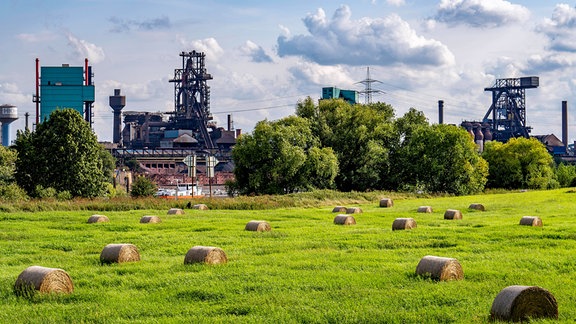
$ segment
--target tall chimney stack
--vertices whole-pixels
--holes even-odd
[[[439,113],[438,122],[439,124],[443,124],[443,116],[444,102],[443,100],[439,100],[438,103],[438,115]]]
[[[565,152],[567,152],[568,146],[568,112],[567,101],[562,101],[562,140],[565,150]]]
[[[113,143],[121,144],[121,134],[122,130],[121,119],[121,110],[125,107],[126,101],[126,97],[120,95],[122,89],[114,89],[114,96],[109,96],[109,104],[112,109],[114,114],[113,123]]]

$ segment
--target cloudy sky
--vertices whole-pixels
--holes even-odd
[[[293,114],[295,104],[306,97],[319,98],[324,86],[362,90],[369,66],[371,79],[380,80],[372,86],[384,93],[373,95],[373,100],[393,104],[399,117],[411,107],[424,111],[431,123],[437,123],[437,101],[445,101],[445,123],[458,123],[466,119],[481,119],[491,105],[491,93],[483,91],[499,78],[540,76],[540,88],[526,90],[527,121],[533,128],[532,134],[555,134],[561,139],[561,102],[567,99],[569,108],[570,142],[576,138],[576,1],[508,0],[359,0],[344,2],[321,0],[244,0],[5,0],[0,3],[0,104],[17,105],[21,118],[12,125],[12,133],[25,127],[24,113],[31,113],[30,123],[34,121],[35,107],[31,100],[35,85],[35,59],[39,58],[41,66],[59,66],[64,63],[80,67],[87,57],[93,69],[96,92],[94,129],[101,141],[112,141],[112,111],[108,105],[108,98],[115,88],[121,88],[127,99],[126,111],[173,111],[173,70],[181,67],[180,52],[196,50],[206,52],[207,70],[214,78],[211,82],[211,110],[219,125],[225,126],[227,114],[232,114],[235,128],[250,132],[257,121],[267,118],[272,120]]]

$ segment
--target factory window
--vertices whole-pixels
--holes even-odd
[[[152,168],[157,168],[157,164],[153,163],[155,164],[152,164]]]
[[[149,168],[152,166],[149,164],[144,165],[147,167],[145,168]]]

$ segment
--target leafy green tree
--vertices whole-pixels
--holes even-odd
[[[552,157],[548,152],[543,144],[536,139],[532,138],[528,139],[524,138],[512,138],[506,143],[491,142],[486,144],[482,155],[488,162],[489,166],[488,187],[495,188],[500,188],[515,189],[519,188],[544,189],[557,186],[553,167],[554,163]]]
[[[68,192],[73,197],[94,197],[103,195],[106,191],[107,175],[104,170],[102,156],[102,149],[89,125],[78,112],[72,109],[55,110],[48,120],[38,125],[35,132],[24,131],[18,133],[15,145],[18,155],[15,175],[17,183],[31,195],[34,195],[36,187],[53,188],[58,192]]]
[[[157,191],[157,185],[150,179],[144,176],[137,176],[132,185],[131,191],[130,193],[132,197],[150,197],[154,195]]]
[[[307,190],[315,187],[320,188],[326,188],[333,185],[333,180],[337,172],[337,164],[335,156],[331,150],[318,148],[318,139],[312,135],[309,121],[301,117],[291,116],[274,122],[270,122],[266,120],[258,122],[252,134],[244,134],[238,140],[232,152],[235,165],[235,175],[236,183],[228,186],[244,194],[280,194],[293,192],[299,190]]]
[[[402,186],[416,188],[428,192],[441,192],[459,195],[471,194],[481,192],[486,184],[488,169],[486,161],[480,157],[476,151],[476,147],[464,129],[450,125],[433,125],[431,126],[422,126],[415,129],[398,154],[403,155],[404,165],[397,171],[401,173],[400,177],[403,181]]]
[[[563,163],[560,163],[556,169],[556,178],[561,188],[562,187],[571,187],[576,186],[576,166]]]
[[[0,199],[8,201],[26,200],[28,198],[24,190],[18,186],[15,182],[14,173],[15,175],[15,163],[17,159],[17,152],[11,148],[0,146]]]

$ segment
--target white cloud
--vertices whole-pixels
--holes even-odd
[[[200,40],[188,41],[181,37],[180,41],[181,45],[188,49],[189,48],[198,52],[203,52],[212,60],[217,60],[221,58],[224,54],[224,50],[219,44],[216,39],[212,38],[208,38]]]
[[[350,77],[350,76],[347,70],[342,66],[337,65],[335,66],[325,66],[310,62],[300,62],[290,68],[290,72],[294,77],[294,79],[304,84],[312,84],[311,86],[315,88],[320,93],[320,87],[331,86],[343,87],[346,85],[350,85],[356,82]]]
[[[401,6],[405,4],[405,0],[388,0],[386,1],[389,5],[396,6]]]
[[[503,0],[441,0],[439,7],[434,19],[452,26],[457,25],[465,25],[482,28],[489,27],[489,28],[498,27],[513,23],[524,22],[528,20],[530,16],[530,12],[526,7]]]
[[[576,35],[574,32],[576,25],[576,8],[570,6],[566,4],[557,4],[551,18],[545,19],[543,23],[539,25],[536,29],[538,32],[542,33],[548,37],[550,44],[550,49],[557,51],[570,52],[576,52]]]
[[[52,41],[56,39],[57,39],[57,34],[54,33],[50,31],[41,31],[43,32],[35,33],[23,33],[16,35],[16,38],[21,41],[29,43],[34,43]]]
[[[418,35],[414,29],[397,15],[374,19],[367,17],[352,21],[350,7],[344,5],[338,8],[331,19],[327,19],[325,12],[321,8],[314,14],[310,14],[303,20],[310,35],[296,35],[291,38],[284,36],[278,36],[278,54],[282,57],[294,55],[304,57],[314,62],[324,65],[338,64],[359,65],[387,65],[404,64],[427,65],[450,65],[454,63],[454,56],[446,46],[438,41]]]
[[[103,49],[94,44],[88,42],[84,40],[80,40],[71,34],[68,34],[67,37],[68,41],[68,45],[71,46],[74,52],[74,58],[79,56],[88,58],[90,62],[95,63],[99,63],[105,59],[105,54]]]
[[[272,58],[268,55],[262,47],[253,42],[249,40],[245,42],[245,44],[240,47],[240,51],[245,55],[250,57],[253,62],[259,63],[268,62],[272,62]]]

